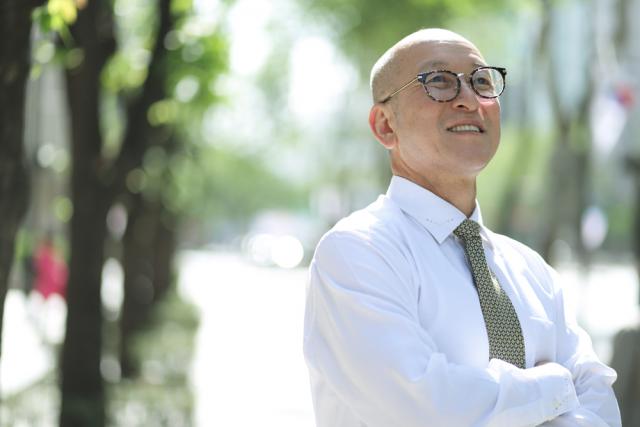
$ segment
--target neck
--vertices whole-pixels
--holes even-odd
[[[476,179],[439,177],[435,178],[429,178],[422,176],[410,176],[400,173],[393,173],[396,175],[405,178],[430,191],[454,206],[468,217],[470,217],[476,206]]]
[[[391,167],[393,174],[405,178],[422,187],[430,191],[454,206],[469,218],[475,209],[476,191],[476,178],[477,174],[469,173],[447,173],[447,168],[443,167],[434,167],[433,170],[438,170],[438,173],[421,173],[407,165],[399,156],[391,154]]]

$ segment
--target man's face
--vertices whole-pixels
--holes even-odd
[[[389,101],[395,117],[394,129],[398,141],[391,151],[392,163],[396,172],[420,184],[427,184],[432,180],[474,178],[489,162],[497,150],[500,136],[500,106],[497,99],[489,99],[478,97],[464,77],[459,94],[452,102],[438,102],[431,99],[420,84],[405,89]],[[459,40],[445,41],[427,41],[411,46],[397,59],[404,75],[398,77],[397,82],[406,82],[419,73],[444,69],[467,75],[479,66],[486,65],[481,55],[473,45]],[[478,127],[479,131],[471,130],[463,125]]]

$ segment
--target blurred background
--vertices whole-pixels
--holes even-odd
[[[0,295],[2,343],[0,362],[1,426],[314,426],[309,387],[301,347],[306,269],[318,238],[339,218],[371,202],[386,189],[390,175],[386,153],[368,131],[368,72],[378,56],[403,36],[422,27],[448,27],[475,42],[489,64],[508,68],[507,89],[501,98],[503,126],[501,149],[478,183],[485,222],[493,229],[527,243],[558,269],[571,296],[581,325],[591,334],[598,355],[619,370],[618,393],[626,426],[640,425],[637,366],[640,360],[638,277],[640,254],[640,119],[637,104],[640,64],[640,0],[397,0],[0,0]]]

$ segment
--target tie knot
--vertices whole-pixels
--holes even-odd
[[[469,238],[476,237],[480,237],[480,225],[476,222],[472,220],[465,219],[453,232],[456,236],[466,241]]]

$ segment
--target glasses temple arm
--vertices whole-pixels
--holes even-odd
[[[381,101],[379,102],[381,103],[385,103],[398,93],[400,92],[415,82],[419,80],[419,76],[417,76],[389,95]]]

